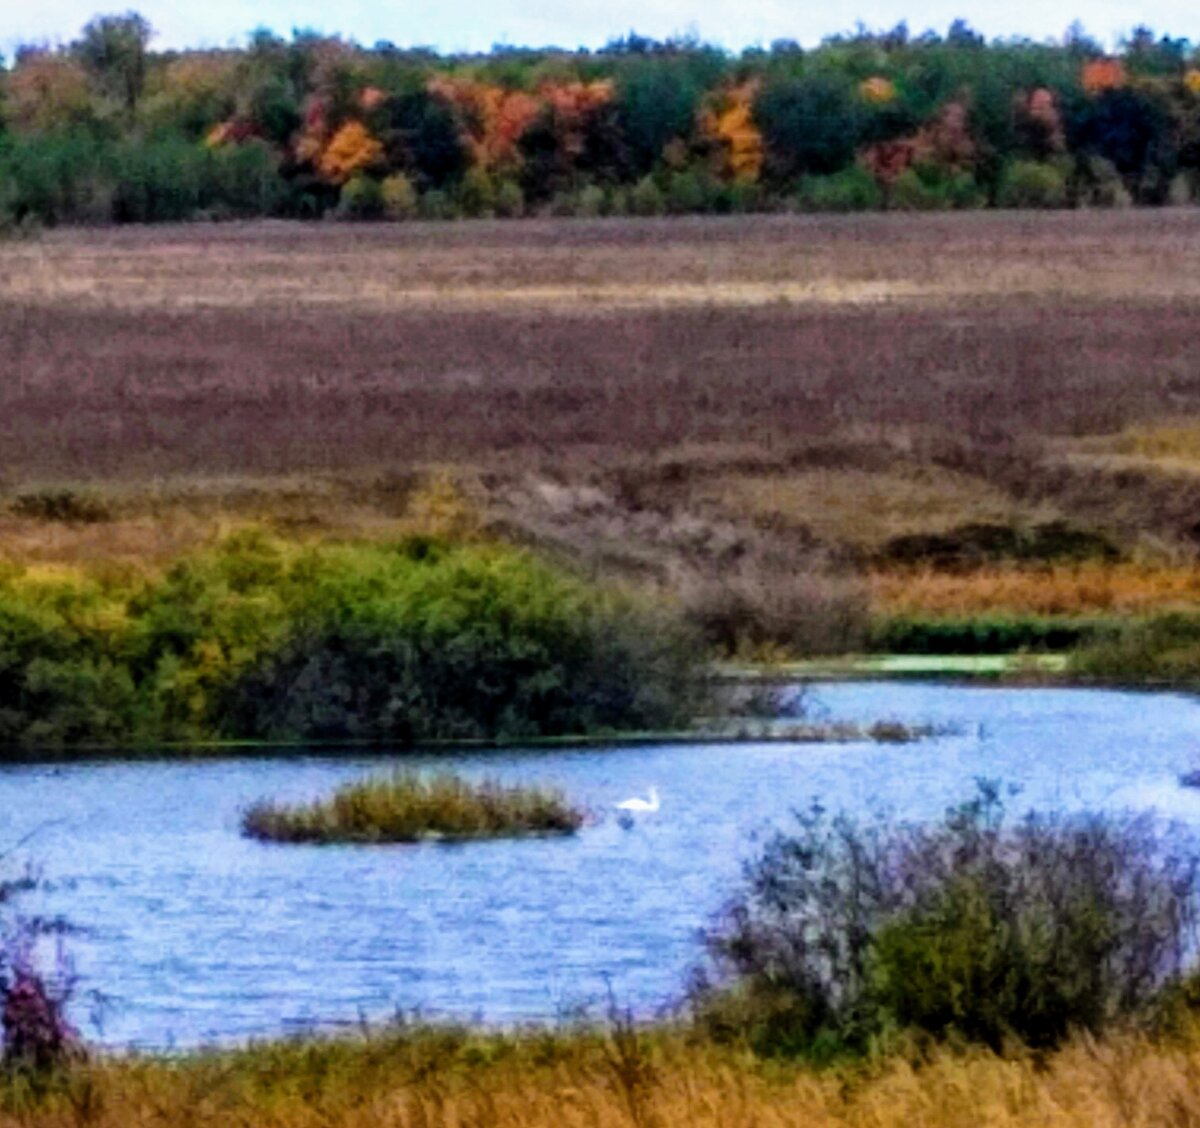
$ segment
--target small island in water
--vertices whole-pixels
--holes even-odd
[[[584,811],[573,806],[557,791],[540,787],[506,786],[490,779],[474,784],[448,772],[425,778],[411,773],[399,772],[389,776],[369,778],[344,785],[328,798],[290,807],[263,800],[246,809],[241,823],[244,835],[261,841],[322,844],[347,843],[408,843],[426,840],[455,840],[574,833],[584,822]]]

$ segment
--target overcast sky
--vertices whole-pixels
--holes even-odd
[[[596,47],[630,30],[657,38],[689,32],[732,49],[785,37],[809,45],[861,21],[872,28],[889,28],[906,19],[914,34],[931,27],[941,32],[959,16],[989,37],[1027,36],[1035,39],[1058,38],[1076,18],[1101,42],[1115,43],[1136,22],[1145,22],[1158,31],[1200,42],[1200,5],[1179,0],[1153,0],[1137,6],[1115,0],[1090,0],[1080,7],[1067,0],[893,0],[858,0],[858,4],[803,4],[779,0],[493,0],[195,0],[143,0],[106,4],[101,0],[0,0],[0,49],[9,54],[20,41],[69,41],[95,13],[134,8],[149,19],[156,31],[155,48],[241,44],[250,30],[262,25],[287,36],[296,27],[342,34],[368,46],[383,38],[401,46],[428,45],[445,50],[485,50],[494,43]]]

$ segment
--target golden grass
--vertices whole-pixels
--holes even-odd
[[[343,306],[384,312],[417,308],[653,309],[684,305],[843,304],[884,301],[937,301],[1002,296],[1117,299],[1200,298],[1200,268],[1192,215],[1156,216],[1153,235],[1139,217],[1057,217],[953,216],[760,217],[700,220],[496,223],[383,225],[335,231],[264,223],[106,231],[94,234],[54,233],[40,242],[0,245],[0,300],[132,309],[303,306],[315,311]],[[953,242],[953,255],[928,253]],[[1056,249],[1048,255],[1048,230]]]
[[[1023,1053],[1001,1059],[985,1051],[941,1052],[920,1066],[898,1057],[881,1064],[816,1072],[802,1067],[762,1063],[731,1049],[688,1043],[681,1035],[653,1033],[611,1038],[596,1035],[505,1037],[424,1034],[353,1044],[277,1045],[163,1061],[110,1061],[83,1068],[63,1090],[34,1104],[5,1093],[11,1111],[0,1114],[0,1124],[36,1128],[136,1128],[140,1126],[303,1128],[797,1128],[1162,1128],[1200,1124],[1200,1047],[1193,1043],[1156,1044],[1137,1036],[1074,1044],[1041,1064]]]
[[[1108,564],[1091,563],[1040,568],[991,567],[958,574],[931,570],[877,570],[868,579],[872,608],[879,614],[961,617],[999,612],[1022,614],[1074,616],[1105,615],[1135,615],[1172,610],[1186,610],[1200,608],[1200,567],[1128,563]]]
[[[881,472],[851,468],[819,468],[765,475],[726,474],[705,481],[696,489],[695,500],[730,514],[807,530],[827,544],[875,548],[891,537],[914,532],[941,532],[971,521],[1005,523],[1048,517],[1048,513],[1029,511],[1000,490],[979,479],[931,467],[903,466]]]

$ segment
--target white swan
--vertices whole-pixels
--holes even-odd
[[[649,800],[635,797],[624,800],[615,804],[616,809],[625,812],[651,812],[658,811],[660,807],[660,800],[656,787],[651,786],[649,793]]]

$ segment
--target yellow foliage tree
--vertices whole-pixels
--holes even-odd
[[[873,105],[887,105],[894,101],[897,94],[895,84],[890,80],[881,76],[874,76],[863,81],[859,87],[859,94],[866,103]]]
[[[716,106],[705,111],[701,118],[701,132],[716,143],[720,164],[720,173],[724,178],[741,183],[754,183],[759,179],[763,165],[764,151],[762,135],[753,118],[753,102],[757,92],[757,84],[749,81],[724,92]]]
[[[64,129],[88,120],[94,112],[87,72],[71,58],[46,52],[39,52],[24,56],[10,76],[6,85],[7,118],[17,130],[30,133],[46,133]]]
[[[383,146],[369,132],[361,122],[351,120],[342,125],[335,133],[317,159],[317,170],[322,177],[333,184],[343,184],[357,173],[367,171],[378,163],[383,153]]]

